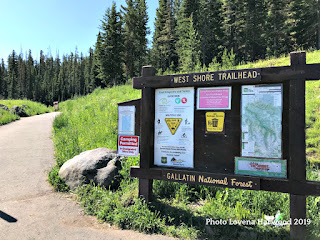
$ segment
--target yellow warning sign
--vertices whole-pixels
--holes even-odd
[[[207,112],[206,115],[206,128],[207,132],[222,132],[224,128],[224,123],[225,113],[223,112]]]
[[[173,136],[175,134],[182,120],[182,118],[165,118],[165,121],[169,129]]]

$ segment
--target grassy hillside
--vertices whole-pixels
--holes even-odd
[[[28,116],[31,116],[49,112],[53,111],[53,107],[49,107],[49,108],[42,104],[28,100],[0,100],[0,104],[7,106],[10,109],[14,106],[16,105],[21,107],[23,105],[25,106],[24,110]],[[16,115],[11,112],[5,111],[1,109],[0,110],[0,125],[3,125],[16,120],[20,119],[20,117]]]
[[[138,180],[129,178],[129,168],[133,165],[138,165],[139,158],[128,158],[123,164],[121,174],[123,178],[119,190],[111,191],[92,185],[86,185],[79,188],[75,191],[81,204],[85,207],[86,213],[96,215],[100,220],[109,222],[122,228],[127,228],[149,233],[160,233],[182,238],[194,239],[212,237],[216,239],[289,239],[289,227],[280,228],[259,225],[253,226],[219,226],[211,227],[205,226],[206,218],[229,220],[254,220],[261,219],[265,215],[275,215],[279,209],[285,219],[289,219],[289,194],[249,191],[234,189],[228,189],[216,187],[198,186],[168,182],[154,181],[154,191],[155,199],[149,206],[137,198],[138,192]],[[64,112],[54,121],[54,139],[57,161],[57,166],[49,173],[49,180],[57,190],[64,191],[69,190],[57,175],[59,169],[64,162],[83,151],[100,147],[116,149],[117,129],[117,103],[124,101],[140,98],[141,91],[133,90],[131,86],[121,86],[105,90],[97,89],[90,95],[61,103],[59,108]],[[319,163],[320,101],[320,81],[307,82],[306,95],[306,127],[308,160],[313,163]],[[307,197],[307,216],[313,222],[308,227],[309,239],[320,239],[320,197]],[[238,68],[247,68],[289,65],[289,57],[284,57],[279,59],[274,59],[236,67]],[[308,169],[308,180],[320,180],[316,165],[309,164]],[[307,54],[307,63],[320,63],[320,51]]]

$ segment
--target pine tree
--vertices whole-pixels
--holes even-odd
[[[90,88],[91,90],[89,91],[93,91],[97,86],[98,88],[97,82],[98,84],[98,69],[96,53],[95,50],[93,54],[92,64],[90,72]]]
[[[106,77],[105,74],[106,70],[105,55],[105,48],[104,50],[103,45],[101,33],[100,31],[97,36],[97,40],[95,45],[94,60],[94,68],[97,76],[94,83],[94,84],[97,88],[98,86],[105,87],[103,84],[102,80],[107,78]]]
[[[33,88],[35,79],[36,71],[35,73],[34,61],[32,55],[31,50],[29,50],[28,59],[27,58],[26,69],[26,96],[28,99],[32,99],[33,97]]]
[[[65,55],[61,58],[63,59],[62,62],[59,72],[58,80],[59,88],[59,92],[58,101],[63,101],[67,99],[68,98],[67,93],[68,89],[66,81],[67,73],[67,58]]]
[[[193,16],[191,13],[191,15],[184,23],[187,30],[187,32],[185,38],[180,38],[179,41],[181,47],[180,50],[180,67],[183,72],[188,72],[193,71],[193,70],[200,60],[200,41],[199,41],[197,36],[197,32],[194,27],[193,20]]]
[[[293,24],[291,33],[297,45],[297,48],[301,48],[305,49],[314,48],[320,49],[320,0],[293,0],[291,7],[291,12],[293,16]]]
[[[1,59],[0,70],[0,96],[1,96],[0,98],[5,97],[6,97],[7,93],[6,95],[6,90],[7,88],[5,80],[6,80],[6,70],[5,66],[4,61],[5,60]]]
[[[264,0],[247,0],[245,7],[245,29],[244,27],[245,35],[245,40],[244,59],[242,60],[249,61],[253,61],[265,58],[266,51],[266,47],[264,34],[265,30],[265,20],[267,16],[267,11],[265,5]]]
[[[20,98],[25,98],[26,96],[26,84],[27,86],[26,79],[26,70],[25,61],[23,59],[23,55],[21,52],[18,57],[18,83],[20,91],[17,97]]]
[[[85,59],[82,53],[80,55],[80,65],[78,67],[79,76],[80,88],[80,95],[84,95],[85,93],[85,82],[84,73],[85,63]]]
[[[79,55],[76,49],[72,63],[72,74],[71,72],[72,78],[73,94],[74,95],[80,95],[80,92],[79,71],[80,60]]]
[[[126,0],[127,7],[122,6],[123,14],[124,30],[124,55],[125,69],[125,73],[128,78],[139,75],[142,66],[145,60],[146,54],[147,45],[147,41],[146,37],[149,32],[147,26],[148,16],[147,16],[145,0]]]
[[[50,55],[48,56],[46,56],[45,63],[45,71],[44,75],[42,88],[43,90],[42,102],[48,105],[51,104],[52,104],[53,100],[54,90],[53,84],[54,74],[54,62],[53,58],[50,53]]]
[[[176,48],[177,54],[179,58],[179,66],[181,70],[185,72],[192,71],[195,66],[197,65],[200,60],[200,44],[196,22],[194,18],[198,12],[199,6],[199,2],[192,0],[183,0],[181,3],[179,2],[175,5],[179,8],[176,8],[177,27],[177,31],[178,39],[176,44]]]
[[[237,63],[245,59],[245,42],[246,38],[245,33],[245,20],[246,22],[245,6],[246,0],[237,0],[233,1],[229,0],[226,0],[224,4],[224,15],[225,17],[223,26],[225,33],[224,45],[230,52],[232,48],[236,54]]]
[[[92,92],[91,81],[90,76],[93,60],[93,49],[91,48],[89,48],[89,56],[85,59],[84,64],[85,64],[84,69],[84,94],[88,94],[88,93]]]
[[[157,9],[155,25],[155,31],[153,36],[152,57],[152,65],[159,69],[164,71],[171,66],[177,66],[177,56],[175,48],[177,39],[175,32],[176,28],[176,22],[174,17],[173,6],[173,2],[170,0],[159,0],[159,8]]]
[[[147,47],[148,41],[147,36],[150,32],[148,27],[147,26],[149,17],[148,19],[146,0],[136,0],[137,8],[137,23],[136,32],[138,45],[135,47],[137,47],[136,51],[137,55],[137,61],[135,61],[135,68],[138,76],[142,68],[146,63]]]
[[[193,20],[195,28],[198,32],[198,15],[201,14],[203,14],[199,11],[200,9],[200,1],[198,0],[182,0],[181,7],[182,15],[188,18],[192,15],[193,15]]]
[[[223,23],[222,10],[222,2],[219,0],[200,0],[200,6],[198,12],[198,31],[200,41],[201,49],[201,62],[208,66],[208,65],[214,57],[220,57],[221,47],[223,43],[223,39],[224,35],[222,27]]]
[[[34,91],[34,99],[35,99],[40,102],[44,102],[45,100],[45,94],[46,96],[45,88],[44,77],[46,70],[46,61],[45,56],[42,50],[40,50],[40,57],[39,64],[37,64],[37,72]]]
[[[53,94],[52,101],[59,101],[60,87],[59,77],[61,62],[59,55],[57,55],[53,63],[53,72],[54,70],[52,82],[53,88]]]
[[[266,28],[267,28],[266,32],[267,52],[268,56],[279,56],[282,54],[286,54],[293,49],[293,40],[290,33],[291,29],[289,22],[289,14],[290,0],[268,0],[267,3],[268,12]]]
[[[100,63],[100,71],[99,75],[102,82],[105,86],[111,86],[123,83],[123,55],[124,49],[123,45],[122,22],[120,18],[120,13],[116,11],[116,5],[117,4],[113,3],[112,8],[107,10],[105,15],[102,21],[101,32],[101,46],[97,49],[103,57],[105,59],[99,59]],[[102,47],[102,50],[98,49]]]
[[[19,98],[20,88],[18,82],[18,62],[17,55],[14,50],[13,50],[11,54],[9,55],[8,60],[8,72],[7,76],[8,96],[9,99],[15,99]]]

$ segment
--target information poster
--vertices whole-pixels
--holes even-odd
[[[254,158],[250,158],[236,157],[235,160],[235,174],[249,175],[260,176],[272,177],[281,178],[286,178],[287,176],[286,160],[263,159]]]
[[[231,87],[210,87],[206,88],[198,88],[197,93],[197,109],[200,110],[230,110],[231,108]]]
[[[206,132],[209,133],[219,133],[223,132],[224,128],[224,123],[225,113],[223,112],[206,112]]]
[[[241,108],[242,148],[242,156],[268,158],[281,158],[282,156],[282,84],[275,84],[271,85],[250,85],[242,86]]]
[[[118,138],[118,155],[123,156],[133,156],[138,157],[139,153],[139,136],[125,136],[119,135]]]
[[[135,106],[118,106],[118,135],[135,135]]]
[[[193,150],[194,146],[194,142],[193,138],[194,134],[194,87],[187,87],[185,88],[178,88],[156,89],[155,94],[155,111],[154,156],[154,164],[160,166],[187,168],[194,168],[194,163],[193,158],[194,154]]]

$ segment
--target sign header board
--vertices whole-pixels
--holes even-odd
[[[233,70],[213,72],[194,73],[188,74],[171,75],[171,86],[197,86],[208,85],[215,82],[236,82],[242,80],[242,81],[249,80],[257,80],[257,81],[261,80],[261,69],[243,69],[239,70]]]

